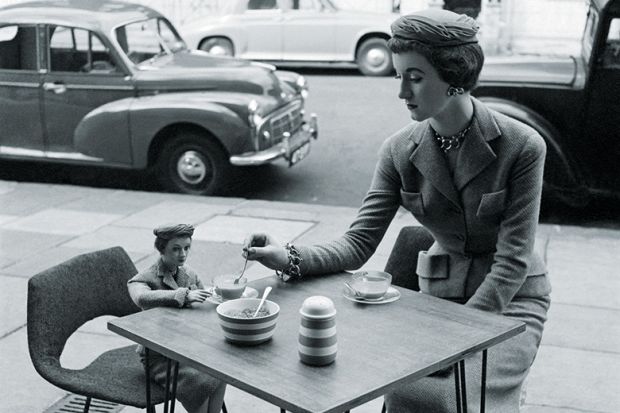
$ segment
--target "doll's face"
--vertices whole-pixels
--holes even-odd
[[[162,259],[164,263],[170,268],[175,268],[184,265],[189,253],[191,246],[191,237],[182,237],[180,238],[174,238],[169,240],[161,254]]]
[[[424,56],[414,51],[393,54],[393,60],[395,69],[400,83],[399,94],[399,98],[403,99],[407,107],[411,114],[411,118],[417,121],[422,121],[426,119],[438,117],[445,113],[450,104],[454,99],[447,95],[447,91],[450,85],[441,79],[437,71]]]

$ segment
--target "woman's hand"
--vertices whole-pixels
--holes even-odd
[[[205,301],[210,295],[211,294],[207,291],[203,289],[198,289],[196,290],[190,290],[187,295],[186,299],[186,303],[192,303],[196,302],[201,303]]]
[[[270,269],[279,270],[285,269],[289,265],[288,254],[285,248],[280,244],[271,235],[264,233],[255,233],[250,235],[244,240],[243,255],[245,259],[246,255],[248,260],[254,260],[259,262]]]

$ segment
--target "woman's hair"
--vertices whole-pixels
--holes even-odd
[[[194,232],[194,226],[187,224],[176,224],[178,225],[162,226],[154,229],[153,232],[156,237],[154,244],[155,248],[162,254],[169,240],[176,238],[182,238],[189,237],[191,238]]]
[[[460,87],[468,91],[474,88],[478,80],[484,61],[484,55],[476,37],[478,29],[477,22],[466,15],[460,15],[444,10],[431,9],[408,15],[402,16],[392,23],[392,37],[388,42],[388,46],[394,54],[412,51],[424,56],[437,71],[442,80],[454,87]]]
[[[484,54],[479,44],[469,44],[456,46],[442,47],[434,47],[428,46],[416,41],[411,41],[393,38],[388,41],[388,46],[392,52],[396,54],[411,51],[416,52],[425,57],[429,62],[437,71],[442,80],[454,87],[461,87],[465,90],[468,91],[474,88],[478,80],[484,61]]]

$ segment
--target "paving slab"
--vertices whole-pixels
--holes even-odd
[[[35,257],[43,251],[61,244],[72,238],[72,236],[64,235],[38,233],[35,235],[31,232],[0,229],[0,258],[4,258],[7,262],[4,266],[12,264],[31,257]]]
[[[52,385],[43,379],[35,370],[29,357],[27,340],[26,327],[0,340],[0,391],[2,403],[0,403],[0,413],[31,413],[42,412],[57,400],[66,394],[66,392]]]
[[[620,311],[615,309],[597,308],[566,304],[552,302],[548,315],[548,320],[545,325],[545,329],[543,337],[543,344],[570,349],[614,353],[620,355]]]
[[[527,393],[527,403],[541,406],[551,406],[564,409],[574,409],[578,411],[593,411],[601,413],[617,413],[620,405],[620,392],[618,392],[618,383],[620,383],[620,355],[601,352],[579,350],[543,345],[540,349],[528,378]]]
[[[151,206],[155,203],[164,202],[171,198],[165,195],[153,197],[137,196],[127,191],[121,190],[114,190],[95,194],[67,202],[62,204],[63,209],[92,212],[100,212],[118,214],[125,216],[142,210]]]
[[[0,339],[15,330],[25,325],[26,321],[27,289],[27,284],[28,280],[23,278],[0,275],[0,281],[2,284],[2,289],[0,289]]]
[[[5,214],[11,214],[23,216],[28,215],[47,208],[53,207],[85,197],[96,194],[101,194],[101,191],[94,188],[64,185],[34,184],[21,184],[6,192],[0,196],[0,210]]]
[[[116,222],[115,225],[120,226],[146,228],[151,230],[158,226],[168,224],[184,223],[196,225],[205,221],[212,216],[226,214],[234,208],[234,203],[226,204],[212,204],[201,202],[187,202],[165,201],[135,213]]]
[[[620,261],[619,257],[620,243],[619,231],[598,231],[569,229],[552,235],[549,242],[547,255],[550,278],[553,289],[553,302],[566,303],[588,306],[620,309]]]
[[[19,215],[10,215],[0,214],[0,225],[2,225],[15,220],[19,218]]]
[[[235,243],[242,246],[244,240],[250,233],[261,232],[267,232],[283,243],[294,240],[314,226],[315,222],[274,219],[262,219],[250,217],[243,217],[222,215],[218,215],[197,226],[194,234],[193,239],[204,241],[223,242]]]
[[[140,228],[134,228],[111,226],[106,226],[95,231],[73,239],[63,244],[63,247],[87,249],[98,249],[109,248],[115,246],[121,246],[127,251],[139,252],[147,254],[152,252],[154,240],[152,229]]]
[[[1,269],[2,274],[6,274],[28,278],[48,268],[61,263],[83,253],[94,251],[96,248],[87,249],[83,248],[71,248],[62,246],[48,249],[27,259],[21,260],[11,265],[5,267]],[[134,256],[130,253],[130,257],[134,260],[139,258],[145,254],[134,253]]]
[[[0,181],[0,195],[6,194],[9,193],[15,189],[18,185],[18,183],[13,181]]]
[[[122,217],[121,215],[70,210],[50,208],[38,212],[28,216],[17,219],[3,226],[5,229],[49,234],[70,235],[80,235],[91,232],[110,223],[116,221]]]

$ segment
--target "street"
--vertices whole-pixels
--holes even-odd
[[[397,97],[398,85],[392,77],[363,77],[355,70],[308,70],[297,70],[307,77],[310,87],[310,96],[307,102],[307,113],[317,113],[319,121],[319,139],[313,142],[310,155],[291,169],[281,160],[277,164],[241,169],[237,175],[234,183],[224,195],[228,197],[239,197],[256,200],[284,201],[336,206],[359,207],[372,177],[377,152],[382,142],[409,121],[407,110]],[[5,162],[0,174],[0,179],[30,182],[64,183],[86,186],[154,191],[161,191],[153,177],[143,173],[121,170],[55,165],[46,165],[27,162]],[[617,201],[597,200],[592,202],[586,211],[555,211],[541,220],[544,222],[620,229],[620,209]]]

